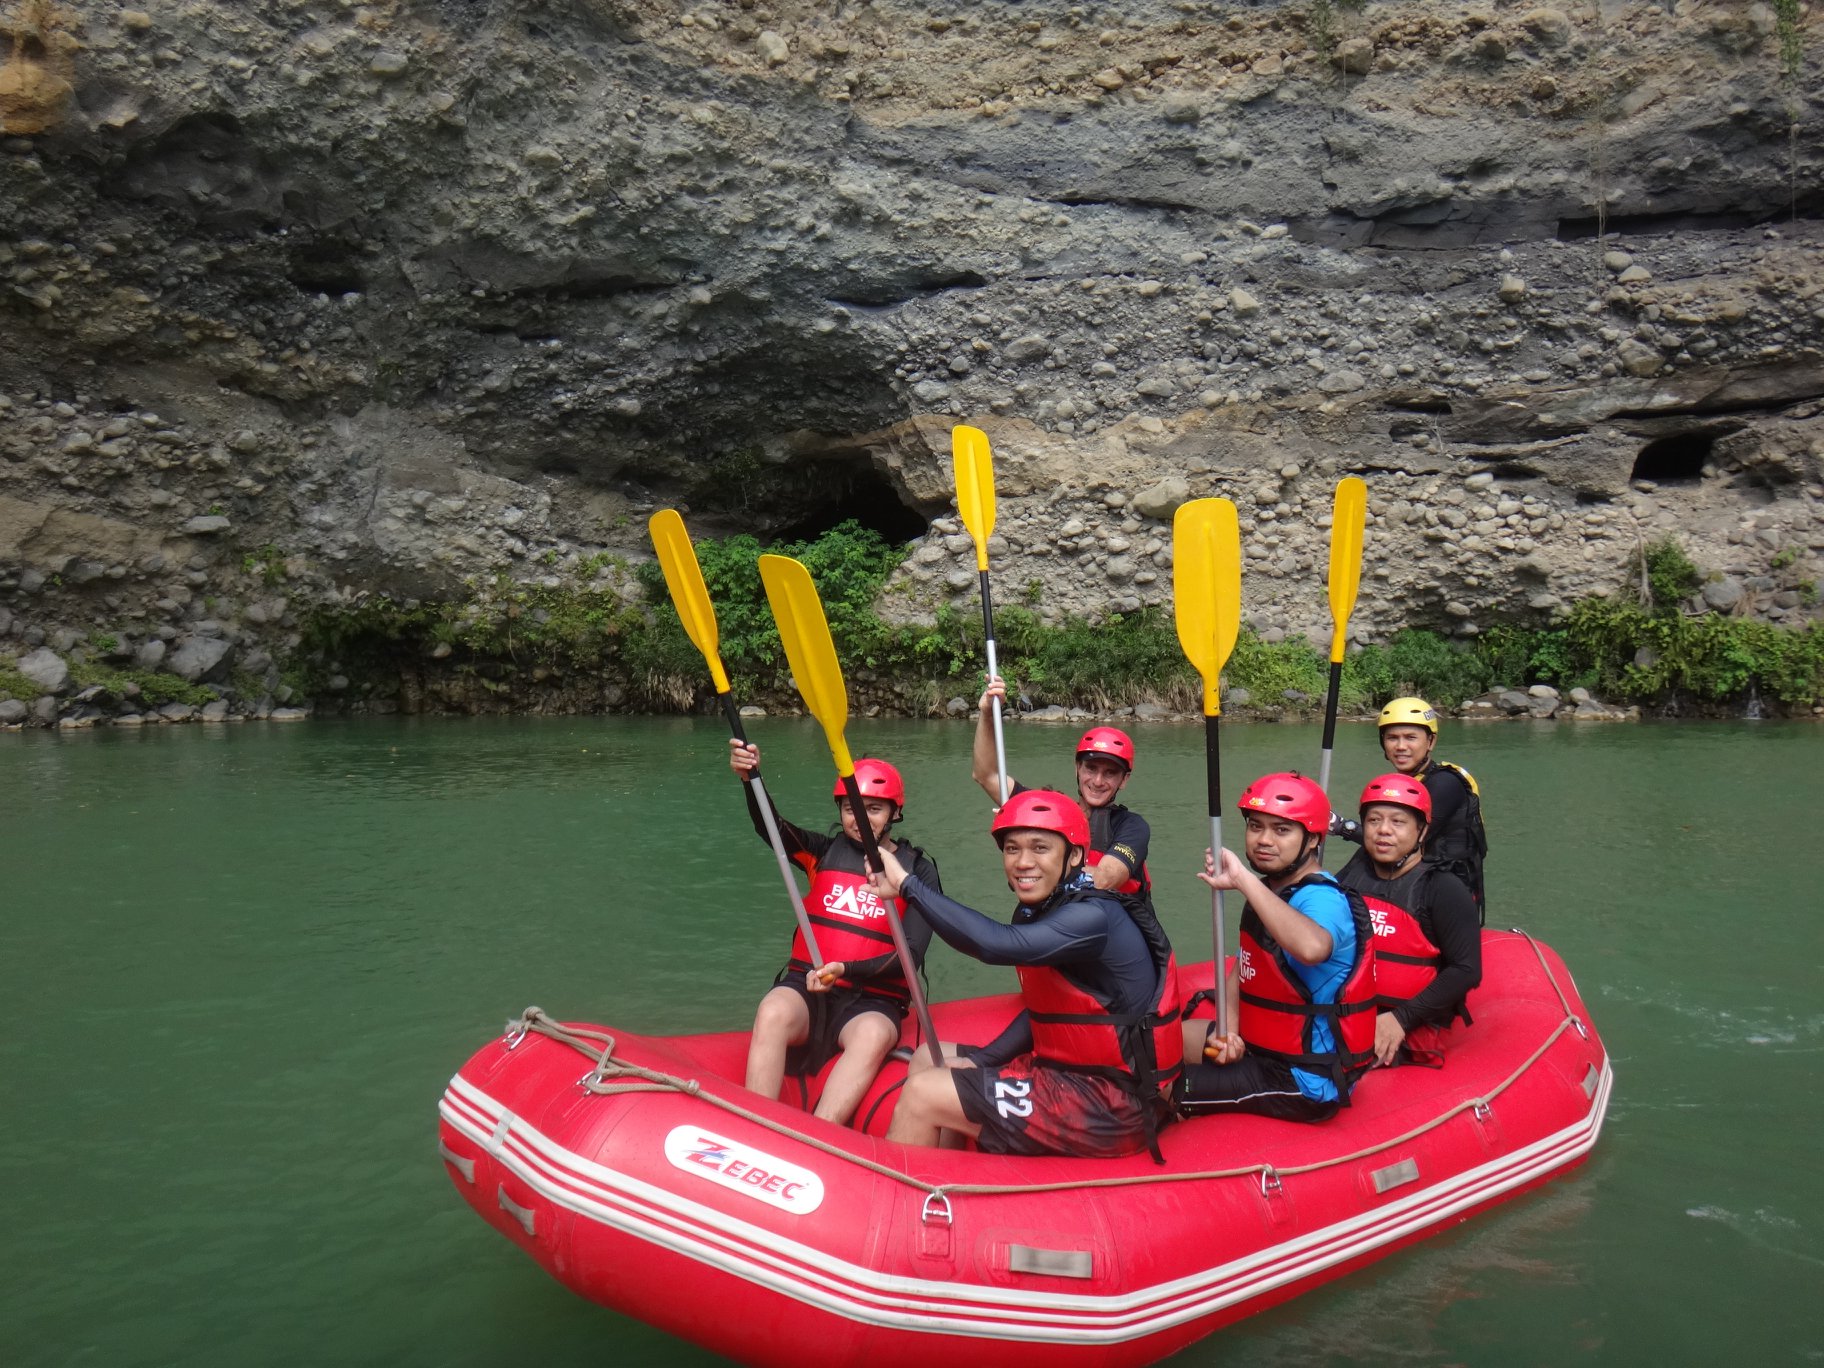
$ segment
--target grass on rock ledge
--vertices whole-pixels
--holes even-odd
[[[1747,617],[1685,614],[1677,604],[1697,572],[1662,548],[1648,548],[1649,608],[1599,597],[1582,601],[1552,626],[1500,625],[1465,643],[1413,628],[1348,656],[1343,671],[1342,706],[1351,711],[1371,710],[1391,696],[1416,693],[1450,708],[1495,686],[1585,687],[1607,700],[1655,706],[1730,705],[1757,694],[1796,709],[1824,702],[1824,625],[1790,628]],[[337,671],[389,693],[402,670],[469,672],[499,690],[556,673],[620,679],[631,702],[656,711],[685,711],[706,703],[710,687],[701,657],[682,629],[655,562],[632,571],[645,603],[629,605],[614,588],[601,586],[592,562],[571,581],[520,582],[503,575],[458,604],[370,598],[353,607],[319,611],[307,625],[303,652],[316,684]],[[944,608],[929,626],[895,626],[881,619],[875,604],[907,552],[849,521],[810,541],[766,548],[752,535],[698,542],[696,549],[718,620],[721,652],[739,698],[773,697],[789,690],[786,659],[759,580],[757,556],[771,550],[804,560],[820,590],[840,660],[852,686],[894,686],[913,708],[961,695],[973,702],[981,683],[981,631],[976,613]],[[1054,703],[1103,710],[1147,701],[1188,712],[1199,708],[1202,684],[1180,651],[1171,613],[1154,608],[1090,623],[1045,624],[1026,606],[1005,606],[995,618],[1002,672],[1039,707]],[[1244,628],[1223,676],[1225,689],[1245,688],[1254,706],[1323,701],[1328,661],[1303,638],[1269,644]]]

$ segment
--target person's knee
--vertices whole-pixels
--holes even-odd
[[[877,1064],[883,1061],[900,1036],[897,1024],[880,1014],[871,1012],[854,1019],[842,1032],[842,1047],[845,1053],[871,1059]]]
[[[763,997],[757,1009],[753,1029],[755,1035],[769,1037],[790,1035],[803,1019],[809,1015],[794,995],[772,992]]]

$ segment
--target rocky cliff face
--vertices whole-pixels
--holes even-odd
[[[1368,640],[1410,623],[1466,632],[1621,587],[1633,548],[1673,531],[1737,610],[1803,615],[1824,554],[1824,256],[1817,177],[1824,117],[1811,11],[1735,1],[1542,6],[1493,3],[837,3],[802,0],[490,0],[90,4],[11,0],[0,22],[0,646],[177,658],[250,696],[274,691],[302,609],[364,594],[456,598],[500,574],[621,584],[653,506],[681,502],[699,531],[811,532],[849,514],[920,543],[890,599],[907,616],[974,591],[949,507],[948,426],[967,418],[994,438],[1002,500],[996,577],[1046,615],[1101,615],[1168,596],[1170,511],[1187,496],[1227,494],[1243,507],[1249,615],[1267,636],[1319,629],[1329,489],[1346,472],[1370,482],[1369,575],[1354,630]]]

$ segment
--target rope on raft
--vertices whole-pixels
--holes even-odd
[[[595,1062],[595,1068],[580,1081],[583,1088],[598,1095],[649,1092],[681,1092],[789,1139],[932,1196],[971,1195],[1004,1195],[1255,1177],[1264,1182],[1349,1164],[1414,1140],[1467,1111],[1481,1115],[1497,1097],[1519,1080],[1568,1029],[1586,1034],[1534,937],[1515,929],[1534,952],[1566,1015],[1543,1041],[1508,1077],[1480,1097],[1467,1099],[1398,1136],[1351,1153],[1284,1168],[1263,1162],[1232,1168],[1018,1184],[934,1184],[841,1147],[705,1089],[700,1080],[668,1074],[615,1058],[613,1035],[559,1022],[536,1006],[528,1007],[518,1020],[508,1024],[508,1048],[514,1048],[527,1033],[540,1034],[575,1049]]]

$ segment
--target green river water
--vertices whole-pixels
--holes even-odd
[[[790,924],[769,851],[750,833],[714,721],[619,719],[377,722],[0,735],[4,910],[0,917],[0,1365],[491,1365],[708,1364],[710,1356],[573,1297],[475,1217],[453,1189],[436,1152],[436,1103],[447,1077],[524,1005],[655,1032],[740,1028],[783,955]],[[1453,729],[1446,750],[1482,779],[1492,835],[1490,924],[1522,924],[1555,945],[1571,966],[1616,1065],[1615,1097],[1596,1154],[1572,1176],[1190,1349],[1177,1364],[1427,1364],[1808,1363],[1824,1359],[1824,860],[1824,728],[1794,723],[1619,726],[1509,724]],[[1009,909],[961,725],[858,722],[850,743],[899,762],[910,784],[909,832],[939,858],[949,891],[1001,915]],[[1208,897],[1191,876],[1206,830],[1200,730],[1157,726],[1139,731],[1140,769],[1128,797],[1152,821],[1158,904],[1183,958],[1208,957]],[[754,725],[781,808],[808,825],[828,813],[829,757],[812,723],[771,719]],[[1316,727],[1259,725],[1225,730],[1227,787],[1267,768],[1316,767]],[[1067,781],[1073,731],[1009,728],[1010,769],[1029,781]],[[934,945],[929,970],[937,999],[1009,988],[1012,978]],[[1371,728],[1340,734],[1336,792],[1351,793],[1379,767]]]

